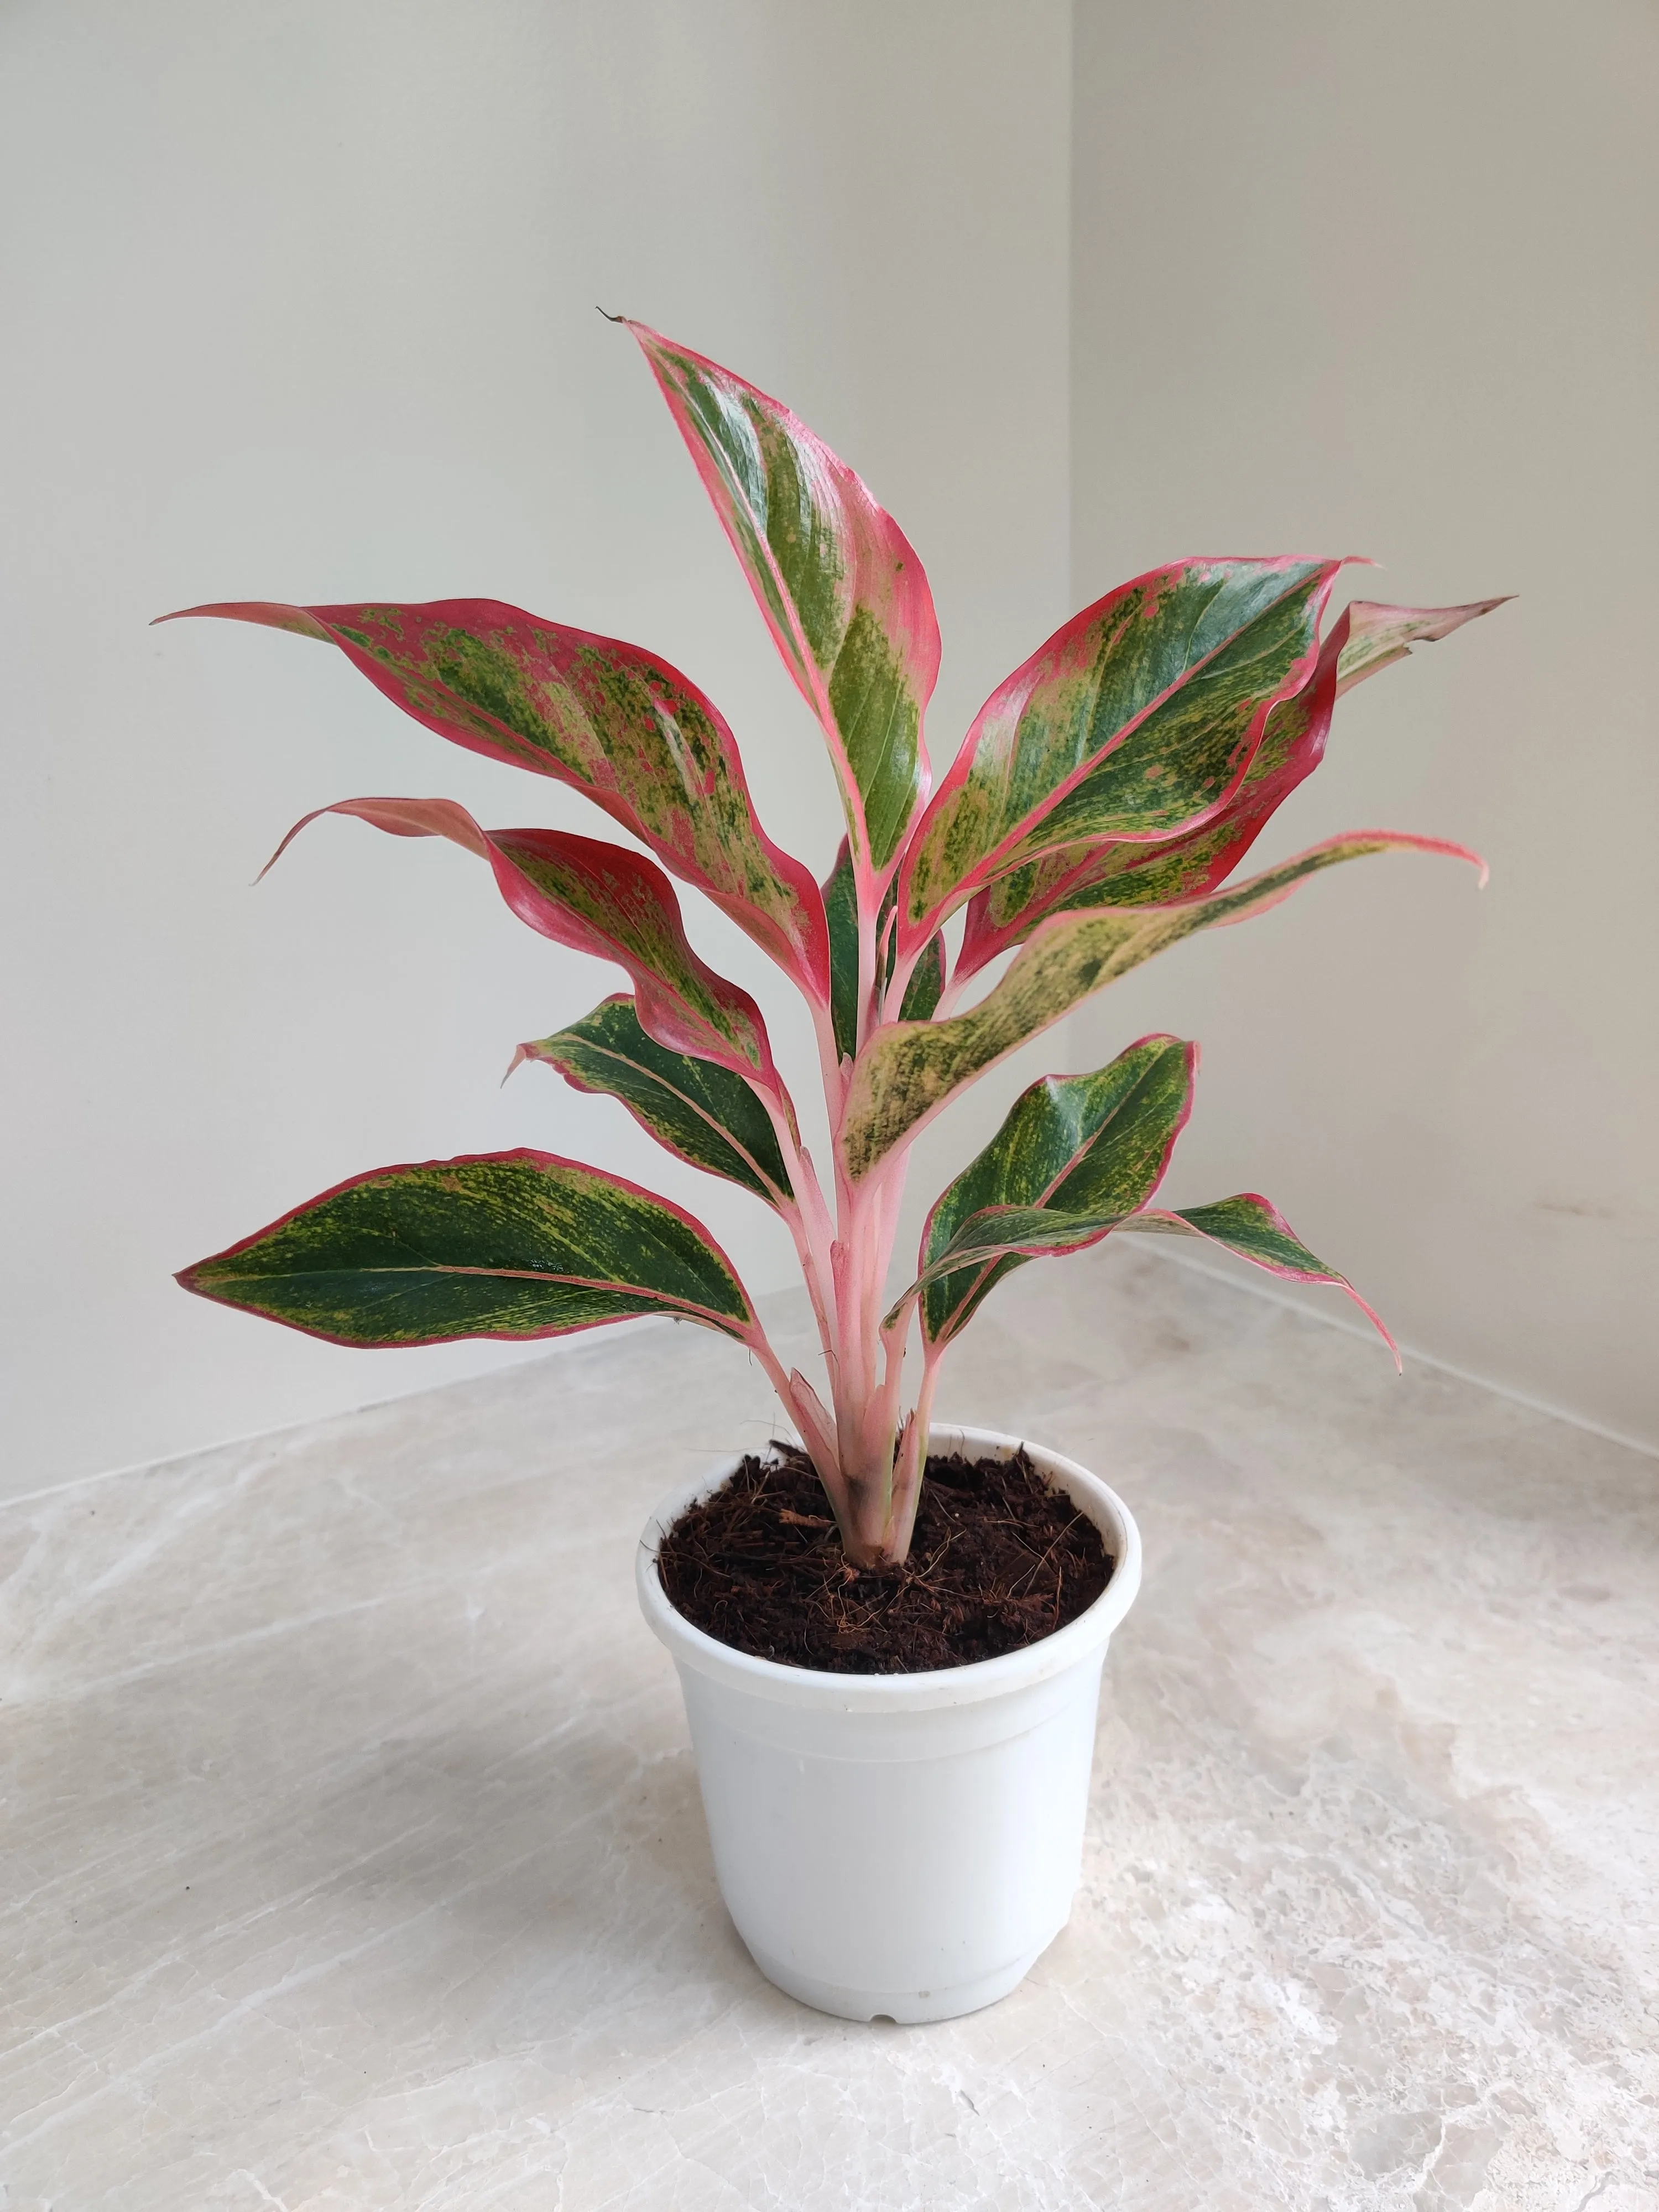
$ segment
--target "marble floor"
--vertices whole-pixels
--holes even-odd
[[[945,1394],[940,1413],[1022,1431],[1099,1468],[1132,1502],[1147,1544],[1146,1584],[1109,1657],[1084,1885],[1072,1925],[1008,2001],[946,2026],[855,2027],[803,2010],[760,1979],[717,1899],[672,1667],[635,1614],[631,1553],[646,1510],[668,1486],[770,1425],[766,1385],[735,1346],[669,1327],[593,1334],[491,1379],[0,1507],[0,1751],[4,1770],[0,2201],[6,2212],[1093,2212],[1659,2211],[1659,1464],[1432,1370],[1398,1379],[1375,1346],[1149,1254],[1109,1250],[1018,1275],[993,1300]]]

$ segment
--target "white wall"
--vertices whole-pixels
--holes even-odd
[[[493,823],[537,820],[609,835],[575,794],[469,757],[404,720],[333,655],[294,638],[224,625],[144,626],[157,611],[210,599],[490,596],[653,644],[706,684],[736,724],[768,826],[826,866],[837,833],[820,743],[781,672],[643,365],[594,304],[650,319],[785,396],[864,473],[915,538],[939,597],[948,653],[934,724],[945,753],[984,691],[1065,613],[1069,9],[1061,0],[15,0],[0,21],[0,180],[7,519],[0,596],[9,671],[3,950],[7,969],[4,1487],[13,1492],[422,1387],[514,1356],[487,1346],[372,1355],[335,1350],[185,1297],[169,1273],[345,1175],[386,1161],[538,1142],[653,1182],[702,1212],[760,1291],[787,1280],[792,1256],[761,1208],[665,1159],[620,1111],[532,1069],[495,1089],[513,1044],[580,1014],[621,979],[520,929],[465,855],[325,823],[256,891],[248,882],[289,822],[316,804],[362,792],[448,793]],[[697,912],[692,930],[707,954],[778,1006],[765,964],[719,916]],[[797,1073],[805,1034],[786,1013],[776,1026]]]
[[[157,611],[207,598],[493,595],[656,645],[705,684],[735,720],[768,825],[821,862],[835,841],[828,772],[643,368],[594,303],[647,317],[785,395],[870,477],[928,561],[947,634],[934,752],[1071,603],[1187,550],[1358,549],[1385,562],[1363,593],[1431,602],[1511,589],[1518,603],[1346,701],[1330,760],[1262,846],[1264,859],[1350,823],[1439,830],[1491,854],[1491,890],[1425,861],[1377,859],[1321,881],[1277,915],[1178,951],[1000,1076],[923,1150],[920,1198],[1040,1066],[1083,1066],[1153,1025],[1204,1040],[1202,1094],[1170,1190],[1178,1200],[1260,1186],[1427,1352],[1632,1434],[1659,1437],[1651,691],[1656,23],[1646,6],[1198,0],[1127,8],[1065,0],[353,0],[17,1],[0,16],[0,420],[6,445],[4,932],[3,1490],[17,1490],[417,1388],[515,1356],[488,1346],[368,1356],[322,1346],[184,1297],[169,1273],[343,1175],[385,1160],[538,1142],[652,1182],[702,1212],[760,1291],[789,1279],[788,1250],[743,1195],[674,1167],[619,1112],[532,1070],[495,1090],[511,1044],[584,1012],[617,978],[519,929],[462,854],[321,824],[256,892],[247,884],[282,829],[312,805],[361,791],[448,792],[485,817],[609,831],[575,795],[474,760],[414,727],[320,647],[230,626],[144,627]],[[704,951],[781,1010],[764,963],[717,915],[691,913]],[[1073,587],[1066,585],[1068,372],[1075,389]],[[785,1010],[775,1025],[804,1087],[803,1036]]]
[[[1412,828],[1473,842],[1492,862],[1486,895],[1450,864],[1380,857],[1321,879],[1268,918],[1190,944],[1116,988],[1079,1023],[1082,1065],[1152,1026],[1199,1036],[1206,1048],[1199,1106],[1170,1188],[1177,1203],[1256,1186],[1374,1297],[1409,1345],[1632,1436],[1659,1442],[1659,757],[1655,712],[1659,19],[1644,0],[1170,0],[1157,9],[1077,0],[1073,216],[1074,592],[1079,601],[1153,562],[1191,551],[1366,551],[1386,565],[1356,576],[1355,594],[1423,605],[1518,592],[1516,604],[1375,680],[1340,708],[1331,756],[1257,850],[1265,860],[1347,825]]]

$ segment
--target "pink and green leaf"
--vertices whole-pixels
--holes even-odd
[[[1316,766],[1323,753],[1335,699],[1338,657],[1346,634],[1346,611],[1322,647],[1313,672],[1297,691],[1273,707],[1243,781],[1222,812],[1197,830],[1158,842],[1109,840],[1062,848],[987,885],[969,905],[957,974],[964,980],[1027,936],[1049,914],[1102,907],[1176,904],[1206,895],[1225,881],[1285,799]]]
[[[1117,1224],[1122,1230],[1200,1237],[1284,1279],[1339,1287],[1359,1307],[1389,1346],[1398,1369],[1401,1364],[1398,1347],[1382,1319],[1346,1278],[1322,1262],[1298,1239],[1281,1214],[1260,1194],[1247,1193],[1202,1206],[1169,1212],[1154,1209],[1141,1212]]]
[[[1200,930],[1239,921],[1282,902],[1308,877],[1340,862],[1385,849],[1410,849],[1455,857],[1483,868],[1478,856],[1457,845],[1389,832],[1361,832],[1334,838],[1237,885],[1182,905],[1056,915],[1040,924],[1002,979],[977,1006],[941,1022],[885,1024],[868,1042],[855,1065],[841,1131],[842,1155],[849,1178],[860,1181],[899,1143],[932,1119],[963,1086],[1101,988],[1157,954]]]
[[[1089,1075],[1042,1079],[1020,1096],[994,1139],[936,1201],[922,1235],[917,1280],[905,1297],[921,1292],[923,1335],[930,1345],[942,1345],[959,1334],[997,1281],[1030,1256],[1083,1248],[1150,1200],[1162,1179],[1175,1143],[1190,1112],[1198,1048],[1173,1036],[1154,1034],[1132,1045],[1107,1066]]]
[[[1439,638],[1505,602],[1494,599],[1453,609],[1397,610],[1357,602],[1343,611],[1324,642],[1313,671],[1297,691],[1274,705],[1243,781],[1221,814],[1196,830],[1153,843],[1106,841],[1066,848],[991,883],[969,903],[957,974],[963,981],[1029,935],[1037,922],[1051,913],[1103,907],[1174,903],[1206,895],[1224,882],[1290,793],[1316,769],[1325,751],[1335,701],[1344,690],[1407,653],[1412,639]]]
[[[520,1045],[508,1073],[527,1060],[548,1065],[579,1091],[614,1096],[659,1143],[690,1164],[740,1185],[775,1207],[793,1200],[790,1181],[773,1122],[748,1083],[714,1061],[671,1051],[644,1032],[631,997],[609,998],[581,1020],[548,1037]]]
[[[495,600],[456,599],[421,604],[299,607],[265,603],[225,603],[183,611],[281,628],[337,645],[379,690],[427,728],[471,751],[538,772],[581,791],[659,856],[676,874],[705,893],[821,1002],[829,990],[828,951],[821,902],[810,871],[768,839],[755,815],[733,735],[711,701],[669,664],[629,644],[538,618]]]
[[[1420,609],[1390,606],[1356,600],[1346,611],[1349,624],[1338,668],[1337,692],[1340,696],[1359,682],[1408,654],[1414,643],[1443,639],[1462,626],[1507,603],[1509,595],[1447,608]]]
[[[1073,617],[991,696],[911,838],[900,876],[901,958],[994,878],[1067,848],[1107,839],[1154,840],[1197,828],[1219,812],[1243,782],[1273,706],[1298,690],[1316,665],[1318,621],[1340,562],[1285,559],[1182,562],[1133,580]]]
[[[534,827],[483,831],[465,808],[442,799],[364,798],[319,809],[295,826],[275,857],[307,823],[330,813],[352,817],[400,837],[443,836],[489,862],[504,901],[528,926],[556,942],[621,965],[635,981],[639,1022],[652,1037],[672,1050],[714,1061],[780,1101],[783,1096],[760,1009],[750,995],[707,967],[685,939],[676,894],[665,874],[648,859],[608,842]]]
[[[186,1290],[336,1343],[368,1347],[410,1346],[471,1338],[520,1340],[554,1336],[646,1315],[670,1315],[750,1341],[758,1328],[748,1296],[723,1251],[690,1214],[622,1179],[551,1154],[520,1151],[386,1168],[344,1182],[221,1253],[183,1270],[177,1279]]]
[[[864,891],[887,873],[930,781],[921,725],[939,671],[939,638],[931,592],[915,550],[857,476],[787,408],[726,369],[640,324],[631,323],[786,665],[824,731],[839,780],[858,879]]]

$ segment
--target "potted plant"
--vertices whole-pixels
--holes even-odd
[[[331,1340],[367,1347],[553,1336],[644,1315],[672,1315],[736,1338],[767,1370],[799,1447],[719,1467],[658,1510],[638,1555],[641,1605],[680,1668],[720,1880],[734,1921],[765,1973],[810,2003],[858,2019],[950,2017],[1011,1990],[1066,1919],[1077,1877],[1102,1657],[1139,1582],[1139,1541],[1128,1510],[1093,1474],[1019,1440],[933,1423],[941,1363],[993,1286],[1016,1267],[1127,1232],[1201,1237],[1278,1275],[1352,1290],[1255,1194],[1170,1212],[1152,1203],[1191,1102],[1197,1048],[1168,1035],[1142,1037],[1101,1070],[1036,1082],[931,1209],[908,1287],[887,1284],[908,1154],[916,1135],[977,1077],[1126,971],[1194,932],[1263,912],[1322,868],[1387,848],[1477,858],[1443,841],[1382,830],[1341,836],[1242,881],[1233,872],[1279,804],[1318,763],[1342,691],[1500,602],[1425,611],[1353,603],[1320,635],[1338,559],[1190,559],[1152,570],[1083,610],[993,693],[935,787],[922,735],[940,644],[922,563],[857,476],[784,406],[707,359],[632,324],[789,672],[822,726],[839,783],[847,835],[823,885],[760,827],[728,726],[690,680],[648,652],[485,600],[359,605],[216,605],[186,611],[280,627],[331,644],[428,730],[582,791],[653,854],[539,827],[487,830],[446,799],[357,798],[328,808],[400,836],[447,836],[486,862],[507,906],[547,938],[619,965],[632,986],[562,1032],[519,1048],[582,1090],[611,1094],[671,1152],[771,1206],[793,1238],[824,1358],[817,1382],[780,1360],[734,1268],[705,1228],[678,1206],[599,1169],[531,1150],[383,1168],[353,1177],[179,1275],[187,1290]],[[828,1158],[811,1158],[755,1001],[690,949],[669,873],[708,896],[769,954],[803,998],[816,1034],[830,1132]],[[914,1334],[921,1370],[907,1403],[904,1378]]]

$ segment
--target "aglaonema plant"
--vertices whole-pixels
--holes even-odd
[[[1193,933],[1264,912],[1324,867],[1390,848],[1478,859],[1448,842],[1386,830],[1340,836],[1242,881],[1233,873],[1274,811],[1318,763],[1342,692],[1501,602],[1428,610],[1352,603],[1320,634],[1340,560],[1292,557],[1179,560],[1136,578],[1075,615],[991,695],[935,789],[922,730],[939,662],[939,630],[921,560],[860,479],[783,405],[708,360],[632,324],[786,665],[824,733],[846,821],[839,860],[823,886],[761,828],[726,721],[685,675],[641,648],[483,600],[312,606],[225,603],[185,611],[278,627],[333,645],[413,720],[462,747],[574,786],[654,855],[545,828],[484,829],[448,800],[365,797],[327,808],[399,836],[446,836],[486,863],[507,905],[547,939],[621,967],[633,986],[559,1033],[519,1047],[580,1090],[614,1096],[670,1152],[770,1206],[793,1237],[822,1344],[823,1388],[780,1360],[733,1267],[704,1226],[675,1204],[592,1166],[529,1149],[375,1170],[340,1184],[179,1277],[189,1290],[332,1341],[368,1347],[552,1336],[649,1314],[677,1316],[736,1338],[762,1363],[823,1483],[849,1559],[861,1567],[906,1559],[942,1359],[997,1281],[1032,1257],[1078,1252],[1122,1231],[1202,1237],[1279,1276],[1353,1291],[1255,1193],[1172,1211],[1152,1203],[1191,1103],[1197,1048],[1169,1035],[1144,1036],[1098,1072],[1036,1082],[928,1213],[914,1279],[895,1303],[885,1291],[911,1145],[967,1085],[1121,975]],[[767,952],[802,996],[815,1030],[830,1135],[823,1169],[810,1155],[754,998],[708,968],[688,943],[670,873],[708,897]],[[913,1322],[920,1326],[920,1376],[908,1410],[902,1387]]]

